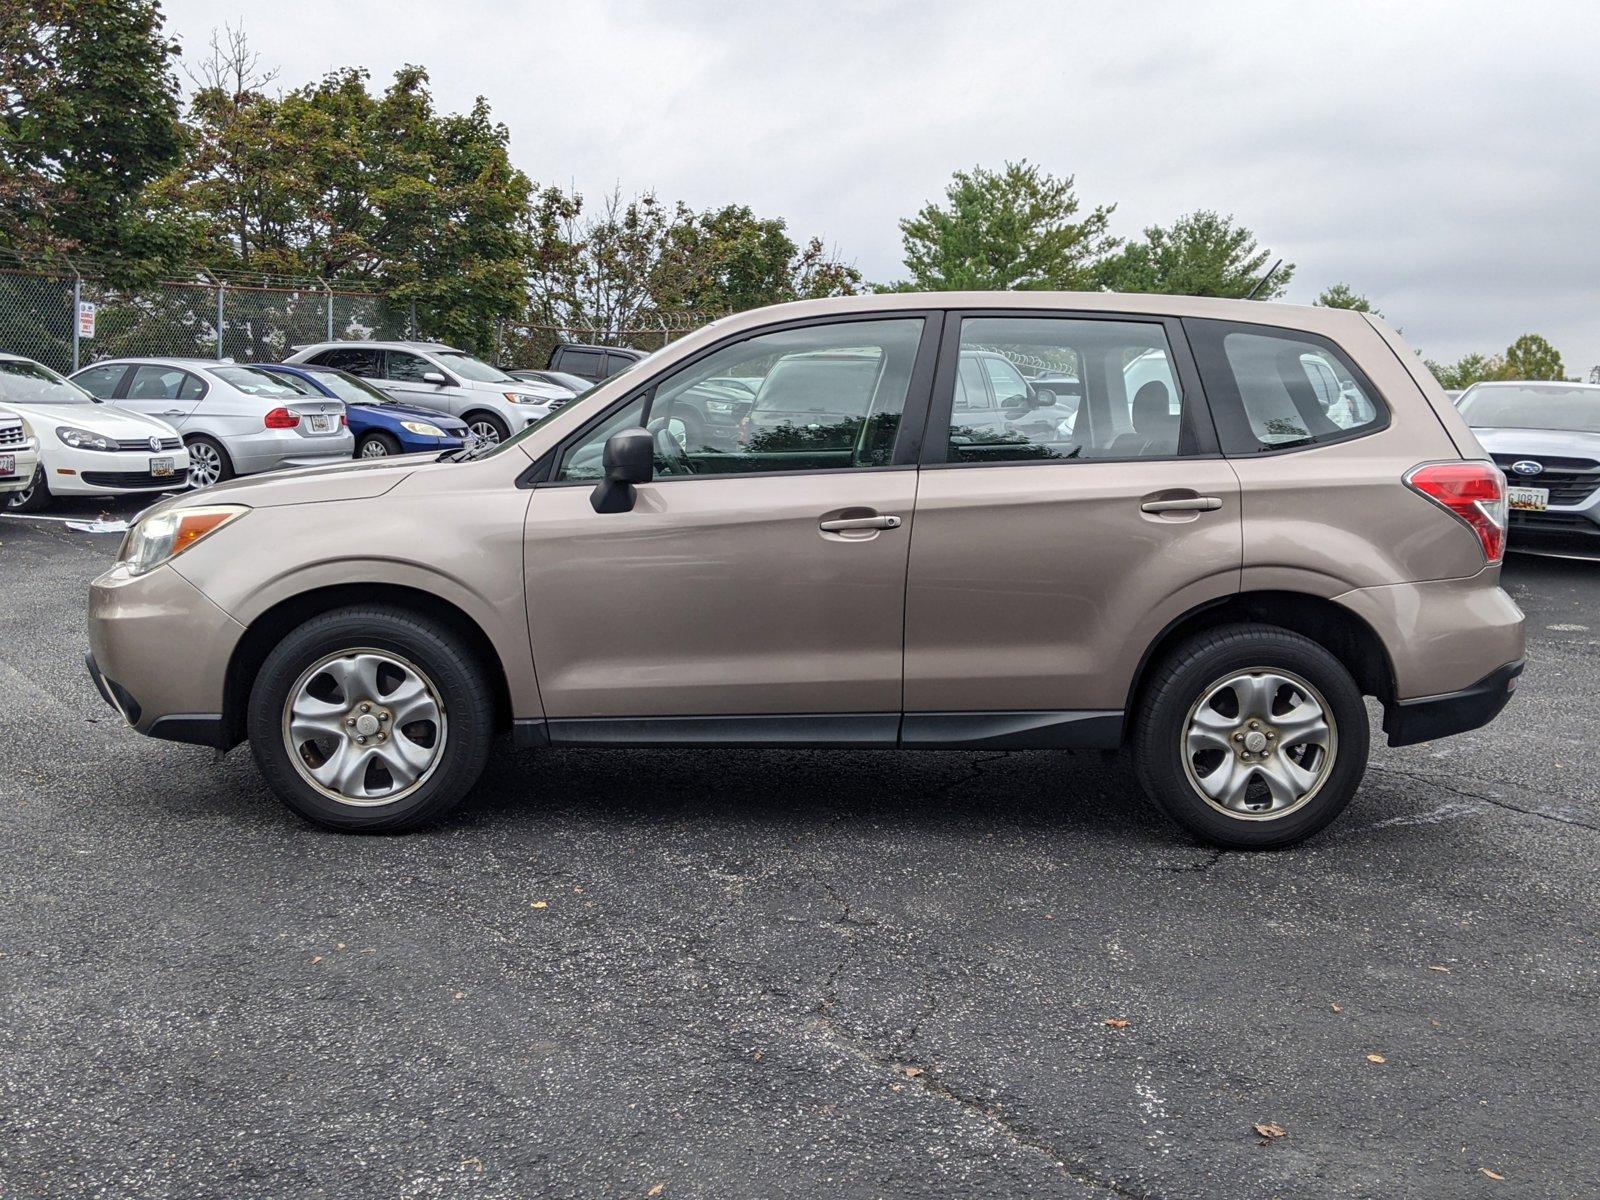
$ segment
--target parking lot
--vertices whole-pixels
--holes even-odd
[[[502,752],[476,795],[441,827],[407,837],[345,838],[307,827],[271,798],[244,748],[225,756],[128,734],[82,670],[84,585],[111,561],[117,538],[0,517],[0,855],[0,967],[8,1036],[0,1042],[0,1194],[182,1196],[1128,1196],[1582,1196],[1600,1193],[1596,849],[1600,844],[1600,564],[1511,556],[1505,584],[1528,614],[1529,668],[1514,704],[1490,727],[1449,741],[1375,754],[1365,790],[1331,831],[1290,852],[1250,855],[1199,849],[1145,805],[1119,759],[1047,753]]]

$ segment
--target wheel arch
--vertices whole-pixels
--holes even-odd
[[[463,639],[484,669],[492,687],[497,730],[510,729],[513,711],[509,683],[501,659],[488,635],[468,613],[446,599],[421,589],[393,583],[347,583],[314,588],[281,600],[258,615],[241,636],[230,657],[224,684],[223,713],[223,746],[231,747],[245,740],[246,714],[250,692],[260,668],[274,645],[297,626],[319,614],[350,605],[386,605],[401,608],[443,624]]]
[[[1263,590],[1239,593],[1196,606],[1169,623],[1151,643],[1140,660],[1129,687],[1125,712],[1131,716],[1137,709],[1154,668],[1179,642],[1208,629],[1243,622],[1271,624],[1300,634],[1325,647],[1345,666],[1364,695],[1374,696],[1388,709],[1395,701],[1395,669],[1387,649],[1373,627],[1349,609],[1326,597],[1291,591]]]

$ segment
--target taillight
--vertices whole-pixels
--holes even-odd
[[[349,423],[348,420],[347,413],[341,412],[339,419],[341,427],[348,427]]]
[[[300,419],[300,415],[280,406],[270,411],[265,415],[264,422],[265,427],[269,429],[291,429],[298,426]]]
[[[1469,526],[1479,539],[1486,561],[1491,564],[1501,561],[1505,550],[1507,523],[1506,485],[1504,476],[1497,466],[1485,462],[1463,462],[1422,464],[1408,472],[1404,480],[1409,487],[1446,509]]]

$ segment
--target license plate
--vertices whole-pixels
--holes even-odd
[[[312,415],[309,419],[311,433],[325,433],[333,431],[334,417],[323,415]]]
[[[0,455],[0,475],[12,475],[16,474],[16,458],[14,454]]]
[[[169,456],[149,459],[149,473],[155,477],[167,477],[174,475],[174,459]]]
[[[1510,509],[1518,511],[1541,512],[1547,509],[1549,501],[1549,489],[1543,488],[1509,486],[1507,490],[1507,502]]]

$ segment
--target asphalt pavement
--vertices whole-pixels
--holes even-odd
[[[1600,914],[1593,862],[1600,843],[1600,564],[1512,556],[1505,583],[1529,615],[1530,667],[1509,710],[1487,730],[1404,750],[1376,748],[1365,788],[1334,828],[1298,849],[1270,854],[1221,853],[1196,846],[1145,804],[1119,757],[1052,753],[501,751],[477,793],[442,826],[406,837],[343,837],[308,827],[273,800],[244,748],[227,755],[135,737],[102,704],[82,669],[84,585],[112,560],[117,538],[0,517],[0,1196],[195,1197],[1414,1197],[1600,1196]]]

